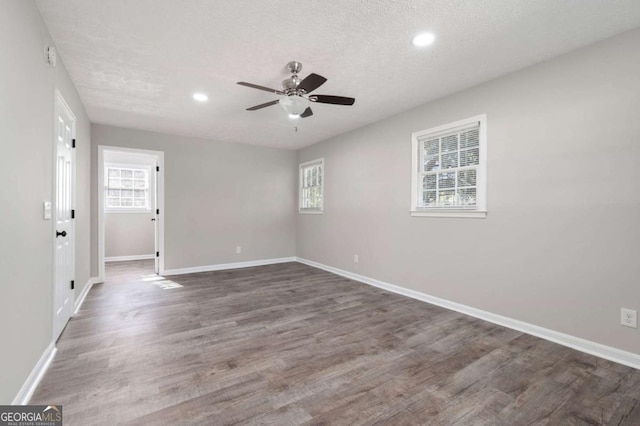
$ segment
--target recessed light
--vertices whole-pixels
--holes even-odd
[[[194,93],[193,95],[193,99],[199,102],[204,102],[208,101],[208,97],[206,94],[202,93]]]
[[[414,46],[421,47],[427,46],[433,43],[435,39],[435,35],[431,33],[422,33],[417,35],[412,39],[412,43]]]
[[[296,114],[290,114],[287,116],[291,119],[296,119],[300,118],[300,115]]]

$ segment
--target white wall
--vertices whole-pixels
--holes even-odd
[[[296,153],[293,151],[219,142],[94,124],[92,128],[93,158],[92,187],[97,189],[97,146],[103,145],[163,151],[165,158],[165,214],[161,214],[165,229],[165,269],[172,269],[295,256],[295,211]],[[92,269],[97,272],[97,223],[93,223],[92,259],[96,259]],[[96,213],[98,191],[94,191],[92,205]],[[236,246],[242,246],[242,254],[235,254]]]
[[[298,151],[298,162],[325,157],[325,215],[299,215],[297,223],[297,256],[453,301],[640,354],[640,330],[620,327],[620,307],[640,310],[640,177],[640,53],[640,29],[434,102],[385,120]],[[488,119],[488,219],[461,219],[410,217],[411,133],[485,113]],[[359,254],[359,264],[353,264],[353,254]]]
[[[44,63],[43,51],[45,44],[54,44],[32,0],[0,2],[0,142],[3,154],[0,158],[0,232],[0,332],[1,339],[0,362],[0,404],[10,404],[52,339],[53,251],[54,233],[52,221],[43,220],[43,201],[53,201],[53,168],[54,90],[58,88],[77,117],[76,262],[76,298],[88,281],[90,257],[89,230],[89,184],[90,128],[88,118],[60,57],[55,69]]]

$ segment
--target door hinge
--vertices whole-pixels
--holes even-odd
[[[156,252],[156,257],[159,257],[159,251]]]
[[[158,209],[156,209],[156,214],[160,214],[160,210]]]
[[[74,280],[71,280],[71,288],[73,291],[75,287],[75,283]]]
[[[159,166],[156,166],[156,171],[159,172],[160,170]]]
[[[76,138],[72,139],[72,148],[76,148],[76,139],[74,139]]]
[[[72,209],[71,212],[71,218],[74,219],[75,219],[75,209]]]

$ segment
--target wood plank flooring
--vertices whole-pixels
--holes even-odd
[[[170,277],[185,287],[165,290],[141,280],[142,263],[119,264],[105,283],[91,289],[79,314],[71,320],[58,343],[58,354],[31,400],[32,404],[63,404],[66,425],[118,424],[149,425],[453,425],[640,425],[640,371],[590,356],[525,334],[374,288],[301,264],[293,263]]]

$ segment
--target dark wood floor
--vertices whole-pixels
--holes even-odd
[[[94,286],[78,315],[71,320],[58,344],[59,352],[31,401],[35,404],[63,404],[66,425],[116,424],[163,425],[228,425],[232,424],[319,425],[385,424],[390,425],[543,425],[640,425],[640,372],[524,334],[381,290],[297,263],[171,277],[185,287],[165,290],[142,280],[134,262],[126,273],[113,274],[104,284]]]

